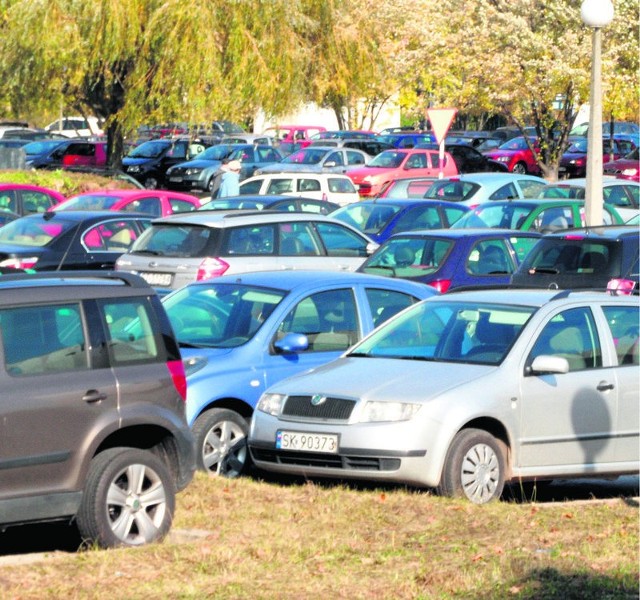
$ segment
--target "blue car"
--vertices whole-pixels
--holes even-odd
[[[198,467],[210,473],[235,477],[247,468],[246,438],[254,409],[263,391],[276,382],[333,360],[384,321],[410,305],[437,293],[434,289],[417,283],[370,275],[330,271],[274,271],[225,276],[190,284],[166,296],[162,300],[180,345],[187,376],[187,418],[196,438]]]
[[[430,285],[442,293],[461,287],[495,285],[508,285],[511,276],[541,236],[538,232],[484,228],[486,229],[449,229],[409,232],[394,235],[377,249],[359,268],[359,272],[406,279]]]
[[[386,241],[391,235],[405,231],[448,228],[471,209],[459,203],[435,200],[395,199],[382,199],[362,201],[345,206],[331,213],[331,217],[356,227],[379,244]]]

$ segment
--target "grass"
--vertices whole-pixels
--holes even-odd
[[[360,599],[458,599],[490,600],[495,598],[575,600],[638,597],[638,505],[621,499],[602,502],[537,503],[497,502],[483,507],[402,488],[373,488],[303,482],[283,484],[247,478],[233,480],[215,479],[199,473],[186,491],[180,494],[172,534],[164,543],[133,549],[89,550],[72,553],[55,552],[50,561],[0,568],[0,596],[5,599],[58,598],[178,599],[207,598],[287,599],[291,598]],[[201,532],[193,541],[178,542],[179,532]]]

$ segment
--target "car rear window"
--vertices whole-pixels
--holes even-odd
[[[215,244],[218,234],[218,229],[189,225],[176,225],[152,224],[140,237],[131,248],[131,253],[138,254],[147,254],[153,256],[182,257],[191,257],[195,258],[208,256]]]
[[[527,261],[529,269],[533,269],[537,272],[555,274],[583,274],[614,275],[619,268],[619,255],[614,241],[594,241],[558,239],[542,240],[532,251],[530,257]]]

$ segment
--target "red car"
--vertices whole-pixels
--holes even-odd
[[[360,196],[367,197],[376,196],[388,182],[401,178],[433,177],[437,178],[442,173],[444,177],[458,174],[458,170],[455,162],[449,153],[444,152],[444,164],[440,165],[439,150],[409,148],[411,149],[392,149],[383,151],[364,167],[359,167],[347,169],[346,173],[352,180],[358,189]]]
[[[326,127],[320,126],[296,125],[278,125],[280,126],[269,127],[262,134],[278,138],[280,142],[289,143],[300,143],[300,147],[305,147],[311,143],[312,136],[319,132],[326,131]]]
[[[505,142],[497,148],[482,153],[487,157],[498,162],[506,165],[509,172],[521,174],[541,175],[541,170],[537,164],[535,155],[530,149],[524,136],[520,136],[511,139]],[[529,138],[533,145],[536,153],[539,152],[539,146],[536,138]]]
[[[125,211],[149,214],[155,216],[166,216],[178,212],[186,212],[195,210],[200,207],[201,201],[197,196],[166,190],[125,190],[117,189],[86,192],[71,197],[51,209],[56,211],[69,210],[102,210]]]
[[[612,175],[622,179],[626,179],[638,182],[640,182],[640,161],[639,148],[636,148],[624,157],[613,161],[611,161],[604,165],[604,175]]]
[[[66,148],[61,158],[62,168],[85,166],[94,167],[104,167],[107,163],[107,142],[94,142],[83,140],[78,140],[70,144]]]
[[[65,199],[64,195],[52,189],[33,185],[9,183],[2,183],[0,186],[0,211],[5,212],[10,212],[20,216],[33,213],[44,212]]]

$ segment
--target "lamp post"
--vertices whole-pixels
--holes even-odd
[[[585,219],[588,226],[603,225],[603,200],[602,185],[603,163],[602,130],[601,56],[601,29],[612,21],[614,14],[614,9],[611,0],[583,0],[581,7],[581,17],[584,23],[593,29],[592,40],[592,58],[590,100],[590,110],[588,135],[585,203]]]

